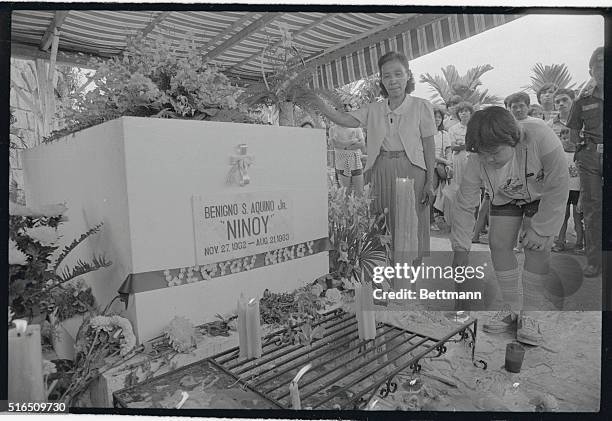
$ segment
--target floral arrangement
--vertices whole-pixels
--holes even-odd
[[[104,267],[110,266],[111,262],[107,261],[104,256],[95,256],[89,261],[78,260],[74,266],[61,265],[74,249],[92,235],[100,231],[102,224],[94,226],[61,250],[58,241],[61,236],[59,228],[66,219],[63,215],[66,211],[65,205],[50,205],[35,209],[10,203],[9,214],[9,304],[15,318],[24,318],[40,323],[52,312],[57,315],[60,321],[79,313],[83,313],[94,308],[95,304],[91,291],[81,282],[75,282],[81,276]]]
[[[176,352],[185,353],[196,347],[195,327],[189,320],[184,317],[175,316],[168,325],[163,330],[163,334],[168,343]]]
[[[357,195],[353,192],[347,194],[347,188],[332,185],[328,193],[328,213],[329,235],[333,248],[330,254],[330,273],[336,278],[346,280],[348,285],[352,281],[364,282],[364,276],[371,280],[374,266],[387,266],[390,259],[390,245],[391,239],[385,220],[385,214],[373,215],[370,210],[372,200],[370,186],[365,186],[363,195]]]
[[[241,92],[239,88],[231,84],[229,79],[214,66],[206,61],[205,57],[189,39],[188,34],[177,47],[167,38],[153,40],[137,36],[128,38],[126,48],[121,56],[112,57],[108,59],[92,58],[89,65],[96,70],[94,78],[95,88],[87,92],[76,90],[65,96],[62,106],[62,112],[67,128],[54,134],[50,140],[74,131],[88,127],[123,116],[133,116],[196,119],[212,119],[218,121],[228,121],[251,122],[246,113],[246,107],[239,107],[237,99]],[[183,52],[183,57],[178,56],[177,51]]]
[[[76,346],[76,357],[69,370],[62,370],[63,380],[60,394],[58,400],[71,405],[89,386],[90,382],[106,371],[131,357],[138,350],[131,323],[125,318],[115,315],[105,316],[99,315],[90,318],[82,324],[77,335]],[[117,356],[122,358],[118,362],[110,363],[111,358]]]

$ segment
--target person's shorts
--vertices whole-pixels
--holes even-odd
[[[568,206],[572,204],[577,207],[580,194],[580,191],[574,190],[570,190],[568,199],[567,204]]]
[[[532,217],[537,213],[539,204],[539,200],[521,205],[517,205],[511,202],[507,204],[501,205],[490,205],[490,215],[493,216],[523,217]]]
[[[363,174],[363,169],[354,169],[356,170],[351,170],[351,176],[358,176]],[[345,170],[342,170],[336,169],[336,174],[339,176],[345,176],[344,171]]]

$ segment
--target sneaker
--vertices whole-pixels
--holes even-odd
[[[517,319],[517,314],[510,310],[509,306],[505,306],[493,316],[489,319],[484,321],[482,328],[484,332],[491,333],[500,333],[514,331]]]
[[[430,230],[433,231],[440,231],[440,229],[437,225],[437,224],[434,223],[430,225]]]
[[[580,255],[584,255],[585,253],[585,249],[583,245],[581,244],[576,244],[576,245],[574,248],[574,254]]]
[[[543,336],[540,330],[539,323],[534,319],[522,314],[518,319],[517,330],[517,341],[530,345],[537,346],[541,345],[543,341]]]

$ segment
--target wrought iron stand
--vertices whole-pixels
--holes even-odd
[[[408,369],[415,373],[421,370],[421,360],[441,357],[447,350],[446,344],[450,342],[464,342],[471,350],[471,361],[476,367],[487,369],[486,361],[475,359],[477,319],[471,320],[453,330],[441,338],[436,338],[382,323],[377,325],[377,338],[360,342],[357,331],[357,321],[353,314],[338,311],[327,315],[318,323],[325,328],[325,336],[307,345],[293,343],[291,332],[277,332],[264,337],[263,354],[260,359],[239,359],[237,347],[211,357],[209,361],[241,382],[245,388],[251,389],[281,408],[292,408],[289,386],[297,372],[306,366],[310,365],[299,384],[301,408],[316,409],[363,409],[376,394],[384,398],[398,389],[396,375]]]

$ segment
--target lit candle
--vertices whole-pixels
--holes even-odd
[[[19,334],[23,334],[26,332],[28,324],[27,320],[21,319],[14,319],[13,322],[16,328],[16,330]]]
[[[42,353],[40,333],[40,325],[33,325],[27,326],[27,321],[23,320],[13,320],[18,328],[8,330],[8,348],[7,373],[10,380],[8,383],[8,400],[14,402],[41,402],[46,400],[47,396],[45,392],[42,362]],[[23,331],[18,331],[18,329],[26,329]]]
[[[246,301],[243,294],[241,294],[237,304],[238,318],[238,324],[239,346],[240,351],[239,356],[241,358],[247,357],[248,353],[247,329],[246,318]]]
[[[256,298],[252,298],[247,305],[246,311],[247,329],[246,329],[248,348],[248,358],[260,358],[262,354],[261,331],[260,317],[259,302]]]

